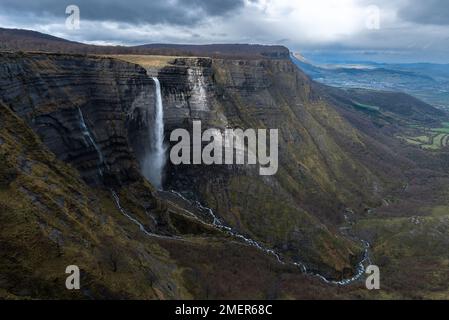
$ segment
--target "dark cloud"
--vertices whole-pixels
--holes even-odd
[[[184,43],[195,44],[218,43],[243,43],[284,44],[293,50],[316,49],[347,52],[349,50],[380,52],[385,56],[397,57],[392,52],[400,52],[400,56],[416,56],[416,60],[424,61],[430,59],[447,62],[449,55],[449,0],[356,0],[344,2],[348,10],[338,9],[341,1],[328,0],[329,5],[323,0],[294,0],[290,2],[283,0],[22,0],[0,0],[0,27],[31,29],[75,41],[102,44],[114,44],[133,45],[151,43]],[[71,30],[65,27],[65,8],[71,4],[79,5],[81,12],[81,29]],[[364,19],[367,7],[375,4],[380,10],[380,29],[367,29]],[[345,20],[334,19],[339,13],[348,16]],[[353,26],[344,21],[354,21]],[[333,7],[337,8],[335,13]]]
[[[420,24],[448,25],[449,25],[449,0],[426,0],[424,1],[409,1],[407,5],[399,9],[398,13],[400,17],[404,20],[415,23]]]
[[[25,15],[65,17],[65,9],[68,5],[75,4],[80,8],[82,19],[97,21],[111,21],[138,24],[144,23],[151,24],[164,23],[178,25],[192,25],[208,17],[223,16],[235,10],[244,6],[244,0],[130,0],[126,1],[120,0],[98,0],[94,1],[90,0],[38,0],[0,0],[0,10],[4,13],[8,13],[18,15]]]

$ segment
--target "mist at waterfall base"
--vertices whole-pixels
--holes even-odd
[[[145,155],[141,165],[142,172],[145,178],[152,183],[153,186],[160,190],[162,189],[163,171],[166,160],[166,148],[164,144],[164,133],[163,110],[162,96],[160,83],[158,79],[154,77],[151,77],[155,84],[155,113],[148,112],[148,117],[152,117],[152,119],[148,119],[148,126],[150,141],[150,145]]]

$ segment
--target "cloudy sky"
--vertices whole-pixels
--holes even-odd
[[[356,59],[396,61],[432,61],[449,63],[449,1],[444,0],[239,0],[34,0],[0,0],[0,27],[30,29],[77,41],[99,44],[117,44],[132,45],[150,43],[189,43],[193,44],[216,43],[253,43],[286,45],[293,51],[300,51],[316,57],[343,56]],[[67,5],[77,5],[80,10],[80,30],[71,30],[66,27],[66,9]]]

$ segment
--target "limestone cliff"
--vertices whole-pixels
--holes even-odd
[[[209,206],[232,227],[298,260],[307,262],[309,267],[315,270],[328,270],[328,276],[340,277],[351,272],[351,263],[360,252],[356,244],[342,238],[333,226],[342,222],[346,207],[361,211],[380,200],[375,189],[380,183],[373,173],[344,149],[346,145],[355,145],[362,149],[366,148],[362,135],[355,130],[323,99],[312,88],[310,80],[287,60],[241,60],[189,59],[177,58],[170,65],[152,72],[157,74],[164,89],[164,106],[166,110],[167,137],[174,128],[191,129],[192,120],[201,119],[204,128],[263,128],[280,130],[280,169],[274,177],[260,177],[254,168],[234,166],[173,166],[169,163],[166,172],[166,188],[176,190]],[[338,138],[345,141],[341,146]]]
[[[96,150],[88,143],[83,135],[79,110],[81,110],[85,121],[106,161],[105,165],[109,168],[106,179],[114,179],[109,183],[124,184],[138,180],[139,174],[138,167],[129,144],[129,136],[133,139],[138,138],[133,127],[126,124],[132,118],[131,111],[138,113],[135,117],[137,124],[143,123],[143,119],[139,118],[139,111],[147,109],[153,99],[154,91],[154,84],[147,76],[143,68],[111,59],[99,58],[88,58],[76,55],[16,54],[2,53],[0,57],[2,61],[0,68],[0,95],[5,103],[9,106],[30,125],[48,147],[62,160],[74,166],[90,184],[102,184],[97,174],[98,158]]]

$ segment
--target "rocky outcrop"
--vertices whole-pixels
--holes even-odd
[[[198,119],[210,121],[212,116],[211,110],[215,97],[215,91],[212,64],[212,59],[206,58],[175,58],[172,65],[161,68],[148,68],[148,74],[157,76],[161,83],[164,99],[164,108],[165,112],[164,117],[165,125],[169,132],[174,128],[178,127],[186,120]]]

